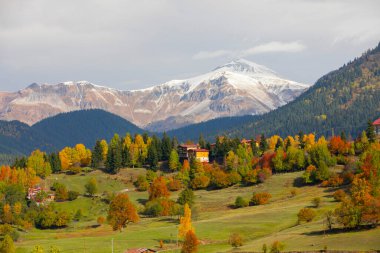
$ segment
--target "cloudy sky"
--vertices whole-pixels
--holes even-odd
[[[376,0],[345,1],[329,0],[234,0],[194,1],[144,0],[133,1],[121,0],[23,0],[0,0],[0,91],[16,91],[34,82],[45,83],[55,83],[71,80],[87,80],[98,84],[126,90],[148,87],[173,79],[182,79],[206,72],[233,59],[244,58],[271,68],[285,77],[300,82],[313,83],[322,75],[342,65],[355,57],[360,56],[362,52],[377,45],[380,40],[380,1]]]

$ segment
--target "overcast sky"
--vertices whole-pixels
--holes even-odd
[[[138,0],[131,1],[121,0],[23,0],[0,0],[0,91],[16,91],[34,82],[43,83],[55,83],[71,80],[85,80],[98,84],[125,90],[143,88],[174,79],[188,78],[212,70],[217,66],[237,58],[244,58],[266,66],[292,80],[313,84],[319,77],[353,59],[369,48],[375,47],[380,42],[380,0],[359,0],[346,1],[322,0],[260,0],[200,1]]]

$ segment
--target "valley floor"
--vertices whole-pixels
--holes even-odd
[[[264,243],[268,245],[277,240],[285,243],[285,251],[300,250],[320,250],[324,248],[346,250],[369,250],[380,249],[380,228],[360,231],[329,234],[324,232],[326,225],[324,221],[324,214],[338,205],[332,197],[333,189],[314,186],[294,187],[293,183],[295,179],[301,176],[301,172],[274,175],[263,184],[247,187],[234,186],[226,189],[209,191],[195,191],[196,203],[193,209],[193,224],[196,233],[201,242],[199,252],[261,251]],[[76,201],[57,203],[57,206],[75,213],[77,209],[82,209],[84,217],[80,222],[72,222],[69,227],[59,230],[40,230],[34,229],[26,233],[22,233],[20,241],[16,244],[18,253],[25,252],[30,252],[35,245],[42,245],[46,250],[52,245],[56,246],[64,252],[91,252],[96,253],[111,252],[112,239],[114,243],[114,253],[120,253],[129,248],[146,247],[158,249],[159,241],[163,240],[166,248],[165,252],[180,252],[176,247],[178,224],[177,217],[171,217],[151,218],[143,217],[139,223],[130,225],[122,232],[114,232],[109,225],[96,226],[96,219],[100,216],[106,216],[107,205],[98,198],[79,197]],[[83,176],[52,175],[48,180],[49,184],[57,180],[64,183],[71,190],[84,191],[83,183],[92,177],[97,177],[100,187],[100,192],[109,191],[127,191],[131,199],[136,203],[140,203],[148,198],[147,192],[136,192],[130,180],[141,173],[145,173],[144,169],[124,169],[116,176],[110,176],[99,171],[95,171]],[[269,192],[272,196],[270,204],[236,209],[230,208],[238,195],[249,199],[253,192],[263,192]],[[301,208],[311,206],[311,202],[314,197],[321,197],[321,207],[316,209],[318,215],[314,222],[297,225],[297,213]],[[244,239],[244,245],[235,251],[228,243],[228,239],[231,233],[240,233]],[[292,198],[290,191],[294,189],[299,193]],[[170,198],[176,199],[179,192],[174,192]],[[142,204],[137,204],[138,208],[142,208]]]

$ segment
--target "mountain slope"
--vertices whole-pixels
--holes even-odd
[[[146,89],[127,91],[122,91],[95,85],[85,81],[77,82],[67,82],[54,85],[42,84],[33,84],[15,93],[0,93],[0,119],[7,120],[18,120],[31,125],[45,118],[64,112],[87,109],[102,109],[121,116],[139,126],[154,131],[162,131],[215,118],[229,116],[263,114],[289,102],[304,92],[309,86],[284,79],[280,77],[273,71],[263,66],[244,60],[236,60],[221,66],[208,73],[185,80],[174,80]]]
[[[82,143],[89,147],[93,147],[97,139],[111,139],[115,132],[122,136],[128,132],[133,135],[144,131],[133,124],[118,116],[102,110],[95,109],[91,110],[76,111],[67,113],[59,114],[55,116],[41,121],[33,126],[29,126],[23,123],[16,121],[8,122],[0,121],[0,153],[13,154],[28,154],[33,150],[38,148],[45,151],[54,151],[59,150],[66,146],[72,146],[78,143]]]
[[[223,133],[232,136],[237,136],[252,137],[264,132],[266,135],[279,134],[284,136],[290,134],[295,134],[302,130],[304,132],[314,132],[319,135],[331,136],[333,131],[337,134],[343,131],[356,137],[365,127],[368,119],[373,120],[380,116],[380,43],[376,48],[368,51],[360,57],[336,70],[329,73],[322,77],[308,90],[293,101],[282,107],[263,115],[258,116],[230,118],[231,119],[218,119],[211,121],[193,125],[169,132],[171,135],[175,135],[181,138],[197,139],[201,131],[205,131],[210,139],[214,139],[215,135]],[[229,125],[224,124],[228,121]]]

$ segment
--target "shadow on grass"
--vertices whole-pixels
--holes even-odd
[[[376,228],[376,226],[370,225],[361,225],[361,226],[354,228],[334,228],[330,230],[325,230],[306,232],[302,234],[304,235],[313,236],[329,234],[336,234],[352,232],[366,231],[369,230]]]
[[[139,198],[138,200],[137,198],[137,202],[143,205],[144,205],[149,201],[147,199],[143,199]]]

